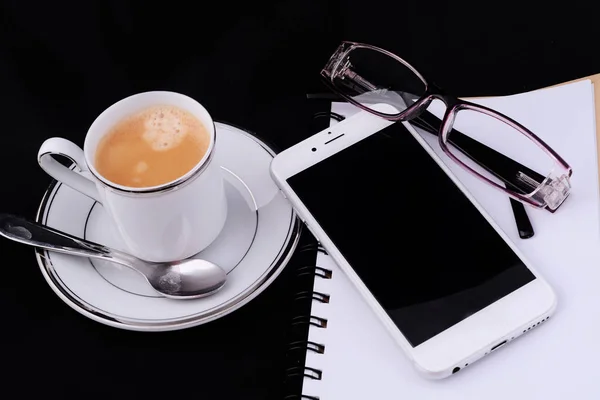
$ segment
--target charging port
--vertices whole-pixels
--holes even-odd
[[[491,348],[491,351],[493,351],[506,344],[507,342],[507,340],[505,340],[496,345]]]

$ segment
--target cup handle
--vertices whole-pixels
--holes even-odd
[[[67,185],[98,202],[102,203],[98,190],[94,181],[84,176],[80,173],[88,170],[83,151],[80,147],[68,140],[61,138],[49,138],[43,143],[38,152],[38,162],[43,170],[55,179]],[[53,155],[59,155],[70,159],[76,166],[80,172],[68,168],[53,158]]]

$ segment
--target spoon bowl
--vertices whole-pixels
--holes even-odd
[[[155,291],[165,297],[173,299],[194,299],[211,295],[223,287],[227,279],[227,275],[223,269],[207,260],[195,259],[189,259],[167,263],[158,263],[145,261],[124,252],[82,239],[24,218],[2,213],[0,217],[0,235],[17,242],[52,251],[78,256],[101,259],[125,266],[141,274]]]
[[[148,282],[156,291],[169,298],[195,298],[202,297],[215,292],[223,286],[226,280],[227,276],[223,270],[212,263],[208,261],[200,259],[188,259],[183,261],[166,264],[156,264],[151,267],[155,270],[151,276],[144,275]]]

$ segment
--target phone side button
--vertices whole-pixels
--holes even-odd
[[[280,192],[284,199],[287,199],[287,197],[282,189],[281,191],[280,189]]]

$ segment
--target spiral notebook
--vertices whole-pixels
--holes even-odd
[[[600,244],[598,184],[593,84],[590,79],[566,85],[512,96],[475,100],[514,117],[544,134],[543,138],[573,166],[573,193],[563,209],[554,214],[527,209],[537,234],[529,240],[519,240],[509,203],[501,196],[495,196],[468,175],[452,165],[442,153],[436,152],[557,291],[559,305],[553,320],[457,374],[444,380],[428,380],[419,375],[348,278],[323,249],[319,249],[315,265],[299,269],[298,307],[294,321],[295,331],[288,355],[286,399],[328,400],[335,399],[418,399],[441,398],[449,400],[525,398],[532,399],[598,398],[600,391],[596,355],[600,353],[600,289]],[[347,116],[357,111],[348,104],[334,103],[330,110]]]

